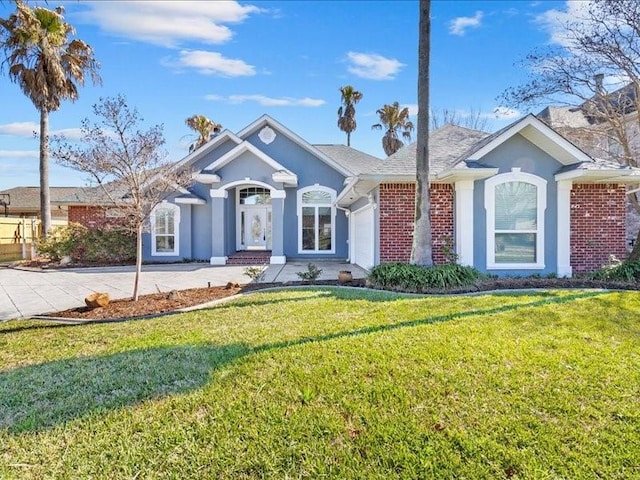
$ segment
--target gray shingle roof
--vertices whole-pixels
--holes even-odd
[[[40,207],[40,188],[31,186],[29,187],[16,187],[1,191],[0,193],[10,195],[10,202],[9,211],[39,211]],[[66,197],[74,194],[84,189],[81,187],[50,187],[50,195],[52,203],[58,202]]]
[[[556,172],[557,174],[576,170],[600,171],[607,170],[605,171],[617,170],[622,172],[636,170],[629,166],[622,165],[614,161],[602,159],[596,159],[592,162],[582,162],[569,165],[562,167]]]
[[[382,164],[383,160],[350,147],[344,145],[330,144],[332,145],[321,144],[313,146],[351,172],[355,175],[369,172],[373,169]]]
[[[447,124],[441,128],[430,133],[429,140],[429,154],[430,174],[435,175],[450,167],[467,151],[481,140],[486,138],[490,135],[485,132],[474,130],[451,124]],[[416,170],[416,142],[405,146],[382,162],[379,166],[370,172],[374,174],[385,175],[403,175],[414,174]]]

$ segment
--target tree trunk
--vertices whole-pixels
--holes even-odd
[[[139,295],[139,280],[141,272],[142,258],[142,236],[143,224],[141,223],[137,226],[136,243],[136,269],[135,274],[133,295],[132,300],[134,301],[138,301]]]
[[[50,200],[49,177],[48,150],[48,135],[49,125],[48,112],[44,107],[40,111],[40,151],[39,162],[40,184],[40,209],[42,226],[41,237],[43,239],[47,237],[51,228],[51,207]]]
[[[628,259],[630,261],[640,261],[640,229],[636,235],[636,239],[633,245],[632,251],[630,253]],[[638,200],[637,193],[628,194],[628,199],[631,204],[636,212],[640,213],[640,203]]]
[[[634,243],[633,248],[628,258],[629,261],[640,261],[640,230],[639,230]]]
[[[420,20],[418,64],[418,108],[417,131],[416,172],[417,183],[416,188],[416,204],[413,243],[411,262],[418,265],[433,266],[432,249],[432,236],[430,216],[429,158],[428,140],[429,134],[429,67],[430,45],[430,0],[420,0]]]
[[[347,132],[347,146],[350,147],[350,132]]]

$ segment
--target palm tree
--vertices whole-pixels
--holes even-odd
[[[432,251],[432,237],[430,213],[429,162],[428,138],[429,134],[429,68],[430,46],[430,0],[420,0],[419,40],[418,55],[418,105],[416,161],[416,174],[417,180],[415,221],[411,262],[418,265],[433,266]]]
[[[194,145],[190,146],[190,152],[199,148],[208,142],[212,133],[218,133],[222,130],[223,126],[210,119],[203,115],[193,115],[185,120],[185,124],[199,135]]]
[[[347,146],[350,146],[350,134],[355,131],[357,127],[355,117],[355,104],[362,100],[363,94],[350,85],[345,86],[340,88],[342,105],[338,108],[338,120],[337,124],[340,130],[341,130],[347,134]]]
[[[74,33],[74,28],[64,21],[62,6],[52,10],[41,7],[30,8],[21,0],[15,0],[17,11],[5,19],[0,17],[0,47],[6,55],[3,65],[8,65],[8,71],[11,81],[17,84],[40,113],[40,197],[42,224],[42,236],[46,238],[51,226],[48,151],[49,112],[59,110],[62,100],[75,101],[78,97],[78,85],[84,85],[85,75],[90,74],[94,84],[101,81],[97,73],[99,66],[93,55],[93,50],[89,45],[78,39],[69,40],[69,36]]]
[[[400,149],[405,144],[398,136],[400,131],[403,139],[411,141],[411,132],[414,128],[413,123],[408,120],[409,116],[409,109],[406,107],[401,109],[398,102],[395,102],[391,105],[386,104],[376,111],[380,119],[380,123],[372,125],[372,129],[385,130],[385,134],[382,139],[382,144],[384,151],[387,156],[391,155]]]

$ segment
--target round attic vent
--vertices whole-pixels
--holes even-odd
[[[271,143],[275,140],[276,136],[276,134],[274,130],[267,126],[260,130],[260,131],[258,136],[263,143],[267,145]]]

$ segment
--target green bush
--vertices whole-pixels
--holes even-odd
[[[592,274],[592,278],[599,280],[607,280],[627,282],[632,283],[636,283],[640,282],[640,261],[621,261],[614,257],[612,257],[609,264],[605,265],[599,270]]]
[[[318,267],[312,263],[308,263],[306,271],[296,272],[296,274],[301,280],[306,281],[314,281],[318,279],[323,270]]]
[[[420,292],[433,289],[446,289],[473,285],[481,276],[480,272],[471,267],[450,263],[429,268],[405,263],[387,263],[378,265],[372,268],[368,276],[368,281],[372,286],[381,288],[414,292]]]
[[[72,223],[67,226],[55,228],[46,239],[36,242],[39,253],[56,261],[65,256],[70,256],[74,262],[83,263],[125,263],[135,260],[135,235],[125,229],[114,227],[106,227],[102,229],[91,229],[76,223]]]

